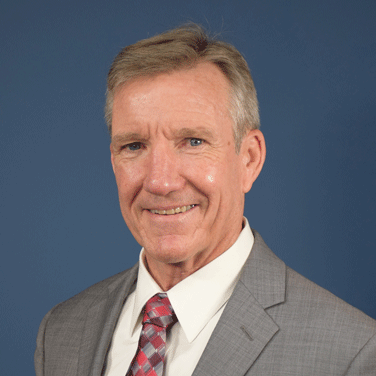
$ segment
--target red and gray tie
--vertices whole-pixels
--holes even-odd
[[[166,293],[161,293],[153,296],[146,304],[144,310],[143,325],[136,354],[130,366],[126,376],[162,376],[163,374],[166,346],[166,334],[177,321],[177,319]]]

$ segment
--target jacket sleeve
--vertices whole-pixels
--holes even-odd
[[[374,334],[358,353],[351,363],[345,375],[346,376],[376,376],[376,334]]]

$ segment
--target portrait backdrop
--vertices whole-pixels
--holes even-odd
[[[126,227],[118,205],[117,190],[110,162],[109,139],[103,115],[106,76],[113,58],[124,46],[193,20],[237,47],[249,63],[258,93],[261,117],[261,129],[266,138],[267,156],[263,171],[246,198],[245,213],[252,227],[259,231],[270,248],[292,268],[376,319],[376,212],[376,112],[375,99],[376,77],[376,3],[372,0],[247,1],[167,0],[47,1],[5,0],[0,4],[0,80],[1,256],[0,270],[1,288],[1,373],[5,375],[32,375],[36,333],[44,314],[55,305],[98,281],[130,267],[137,261],[140,248]]]

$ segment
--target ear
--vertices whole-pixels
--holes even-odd
[[[240,153],[242,164],[242,185],[243,193],[247,193],[251,188],[254,182],[257,178],[262,169],[265,160],[266,152],[266,148],[264,136],[259,129],[249,131],[247,135],[243,137],[241,146]]]

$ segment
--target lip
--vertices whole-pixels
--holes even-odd
[[[152,218],[159,219],[159,218],[164,219],[168,219],[176,217],[183,217],[181,216],[187,215],[191,212],[195,211],[195,209],[199,206],[196,204],[189,204],[191,205],[161,206],[163,207],[159,206],[160,207],[153,209],[155,208],[145,209],[145,210],[148,214],[152,216]],[[191,206],[191,208],[187,210],[181,211],[177,213],[156,213],[152,211],[154,211],[158,210],[159,211],[165,211],[165,212],[182,208],[186,208],[188,207]]]
[[[146,207],[145,206],[144,210],[149,210],[147,211],[154,210],[169,210],[179,208],[177,207],[189,206],[193,205],[194,206],[198,206],[198,204],[192,203],[188,204],[183,204],[165,205],[167,206],[162,205]]]
[[[186,205],[176,206],[169,208],[162,208],[152,209],[148,209],[151,213],[159,215],[174,215],[182,213],[184,213],[191,210],[197,205],[193,204],[190,204],[192,205]]]

